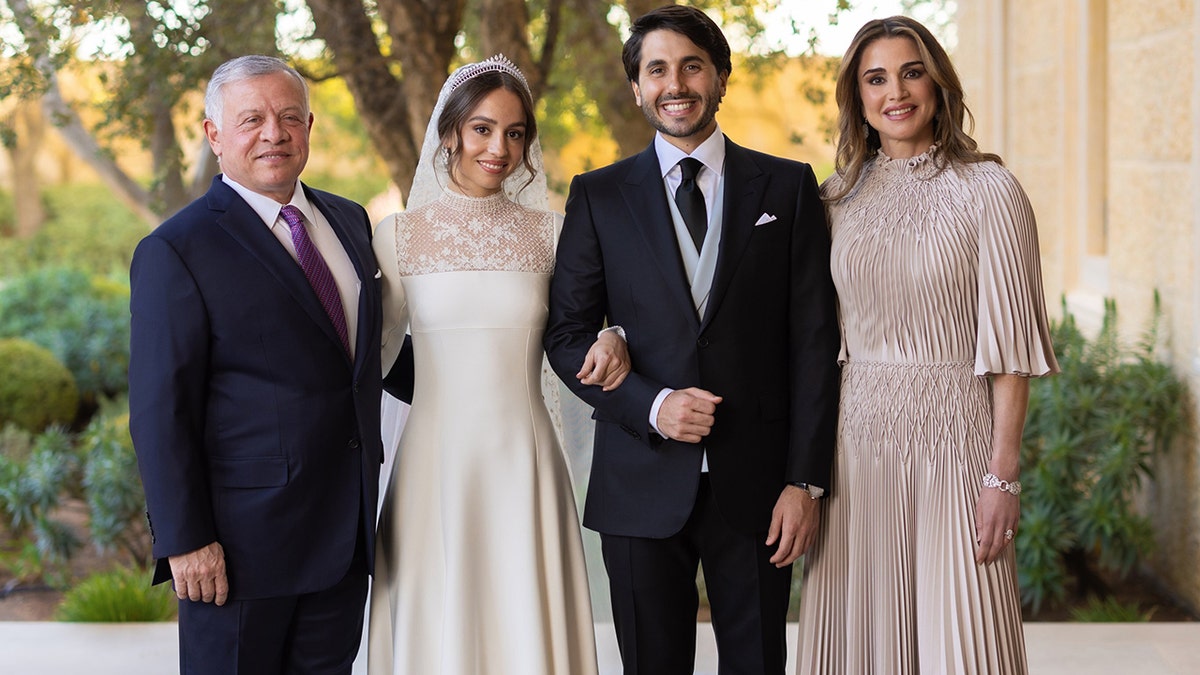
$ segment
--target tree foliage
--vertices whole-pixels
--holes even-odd
[[[72,147],[141,218],[153,224],[203,192],[217,168],[199,133],[199,92],[218,63],[244,53],[282,54],[313,79],[342,78],[373,147],[382,158],[392,181],[406,190],[411,181],[424,129],[445,76],[458,63],[503,51],[525,71],[536,98],[562,110],[574,110],[591,127],[608,130],[622,155],[640,150],[652,135],[635,106],[620,64],[620,47],[628,20],[662,4],[661,0],[202,0],[189,3],[123,0],[2,0],[0,17],[16,29],[1,33],[5,68],[0,69],[0,97],[39,98],[45,113]],[[762,43],[764,12],[778,8],[780,0],[750,0],[735,3],[702,0],[692,3],[717,15],[727,30],[755,48],[757,63],[780,58],[782,50]],[[149,183],[119,164],[112,144],[119,138],[138,140],[154,160]],[[104,94],[98,101],[69,97],[62,81],[86,58],[90,73],[99,72]],[[827,0],[832,16],[845,7],[845,0]],[[277,25],[301,26],[290,33],[275,30]]]

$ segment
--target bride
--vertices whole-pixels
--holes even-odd
[[[377,227],[373,246],[383,275],[385,372],[395,360],[407,328],[411,332],[415,364],[415,394],[380,514],[375,575],[370,605],[369,672],[373,675],[595,674],[597,668],[589,594],[571,478],[542,394],[542,341],[559,218],[546,211],[547,191],[531,96],[523,75],[508,59],[498,56],[457,69],[443,86],[426,135],[407,210],[387,217]],[[630,369],[624,340],[612,331],[600,334],[579,377],[587,384],[615,389]]]

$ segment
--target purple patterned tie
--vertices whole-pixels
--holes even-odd
[[[289,225],[298,260],[307,279],[330,318],[346,352],[350,353],[346,320],[344,311],[333,275],[324,260],[306,232],[302,212],[291,204],[282,207],[280,214]]]

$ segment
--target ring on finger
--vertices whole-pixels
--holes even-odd
[[[1006,541],[1011,541],[1015,535],[1014,530],[1010,528],[1005,530],[1004,535]]]

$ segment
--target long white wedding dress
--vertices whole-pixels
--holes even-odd
[[[571,478],[542,395],[542,344],[556,232],[554,215],[513,204],[503,193],[476,199],[448,192],[435,201],[382,221],[373,241],[384,279],[385,363],[390,363],[409,325],[415,354],[414,399],[380,514],[375,575],[370,607],[369,672],[373,675],[588,675],[597,671],[589,593]]]

